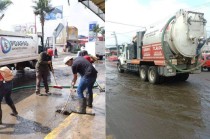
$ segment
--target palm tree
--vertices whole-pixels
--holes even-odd
[[[12,1],[8,0],[0,0],[0,12],[4,12],[2,11],[6,10],[7,7],[12,4]]]
[[[36,6],[32,6],[34,10],[34,14],[37,15],[41,16],[40,17],[40,20],[42,28],[42,45],[44,48],[44,28],[45,16],[48,12],[49,13],[54,10],[54,9],[51,4],[50,5],[51,0],[39,0],[37,1],[33,1],[35,5]]]
[[[102,34],[103,38],[105,33],[104,27],[99,27],[98,23],[93,29],[92,31],[95,33],[96,33],[96,39],[95,37],[96,41],[98,37],[98,33]]]
[[[7,7],[11,5],[13,3],[9,0],[0,0],[0,13],[1,13],[7,9]],[[4,14],[0,17],[1,20],[3,18]]]
[[[103,41],[105,41],[105,31],[104,27],[101,27],[100,32],[100,33],[103,37]]]

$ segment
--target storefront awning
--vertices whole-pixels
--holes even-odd
[[[105,0],[77,0],[80,2],[93,12],[104,21],[105,21]]]

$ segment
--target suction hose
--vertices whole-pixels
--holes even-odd
[[[178,71],[183,72],[183,73],[186,72],[190,72],[197,69],[201,66],[207,61],[205,60],[203,60],[205,61],[195,67],[188,70],[183,70],[177,67],[170,62],[168,58],[167,60],[166,53],[165,54],[166,50],[165,48],[166,46],[164,44],[164,36],[167,28],[171,21],[175,19],[177,17],[175,16],[174,16],[170,18],[166,24],[164,28],[162,33],[161,42],[163,50],[163,53],[166,61],[169,66],[170,64],[170,66]],[[196,60],[196,65],[198,61],[198,57]]]

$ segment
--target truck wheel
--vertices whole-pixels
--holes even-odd
[[[210,68],[206,68],[208,69],[209,72],[210,70]]]
[[[29,66],[31,69],[35,69],[35,66],[37,61],[29,61]]]
[[[148,66],[144,65],[142,65],[141,67],[140,65],[139,71],[139,75],[141,80],[144,81],[148,81]]]
[[[123,73],[124,71],[124,69],[122,69],[122,66],[120,62],[118,62],[117,65],[118,71],[119,73]]]
[[[158,84],[160,80],[160,77],[158,73],[157,67],[153,66],[151,66],[150,68],[149,66],[148,73],[148,79],[150,83],[154,84]]]

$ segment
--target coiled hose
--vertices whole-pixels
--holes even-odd
[[[175,16],[174,16],[170,18],[166,24],[164,28],[162,33],[161,42],[163,50],[163,53],[166,61],[169,66],[170,64],[170,66],[178,71],[182,72],[182,73],[186,72],[190,72],[194,70],[196,70],[203,65],[206,61],[205,59],[201,64],[197,65],[196,65],[197,66],[190,69],[186,70],[181,69],[174,65],[168,60],[170,59],[167,59],[166,55],[165,51],[166,53],[166,47],[165,49],[166,46],[164,44],[164,36],[167,28],[171,21],[177,17]],[[196,64],[198,63],[198,56],[196,59]]]

